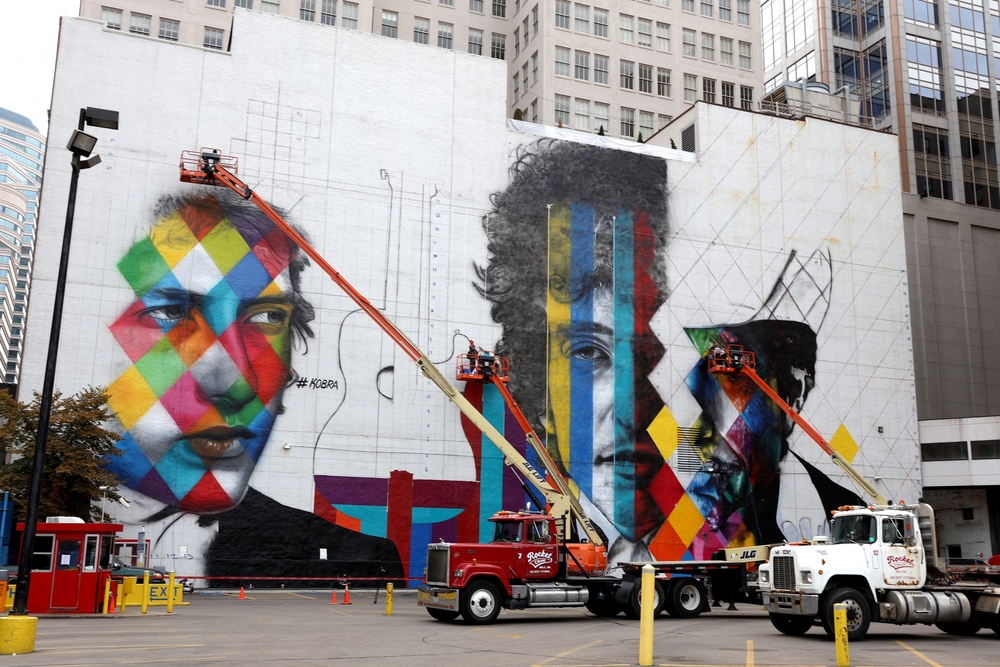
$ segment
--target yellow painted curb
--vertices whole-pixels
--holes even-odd
[[[35,640],[38,618],[33,616],[8,616],[0,618],[0,655],[9,655],[34,652]]]

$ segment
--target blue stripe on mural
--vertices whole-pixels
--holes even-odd
[[[615,453],[615,522],[624,535],[631,537],[635,524],[634,512],[635,490],[635,465],[631,453],[634,448],[634,373],[632,347],[634,331],[634,256],[633,221],[631,213],[623,209],[614,221],[614,298],[613,302],[614,342],[614,371]],[[630,453],[622,461],[617,457],[624,452]]]
[[[424,571],[427,559],[427,550],[426,545],[432,542],[432,523],[414,523],[411,527],[411,545],[409,569],[411,576],[417,576]],[[423,583],[418,580],[411,580],[406,583],[409,588],[415,588]]]
[[[570,450],[569,473],[586,496],[593,497],[593,383],[594,379],[593,360],[580,359],[570,354]],[[570,280],[571,308],[571,322],[574,329],[578,326],[590,328],[593,324],[593,294],[590,284],[594,269],[594,207],[588,204],[572,204],[571,209],[571,275]]]
[[[480,541],[486,543],[491,542],[493,537],[493,524],[487,520],[502,509],[503,493],[503,474],[504,470],[503,455],[483,434],[482,441],[480,499]],[[504,401],[498,390],[492,386],[483,386],[483,414],[489,422],[502,432],[504,425]]]

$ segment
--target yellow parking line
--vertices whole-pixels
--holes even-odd
[[[536,663],[531,667],[540,667],[549,663],[554,660],[561,658],[581,650],[595,645],[600,643],[604,640],[599,639],[566,651],[555,656],[546,659],[538,663]]]
[[[82,653],[100,651],[133,651],[151,649],[173,649],[203,647],[205,644],[179,644],[177,645],[137,645],[124,647],[118,646],[90,647],[85,648],[75,647],[70,650],[51,650],[43,648],[36,648],[36,652],[44,655],[68,653]]]
[[[218,655],[220,656],[209,656],[185,657],[183,662],[189,662],[211,660],[226,660],[228,656]],[[110,664],[105,660],[93,663],[73,663],[73,667],[106,667]],[[152,660],[144,659],[142,664],[165,663],[177,664],[177,658],[172,658],[168,659]],[[40,667],[66,667],[66,663],[57,663]],[[132,664],[130,663],[109,663],[112,664]]]
[[[933,667],[942,667],[938,663],[932,660],[926,656],[922,653],[916,650],[903,642],[899,640],[895,640],[897,644],[902,646]]]
[[[343,615],[343,616],[352,617],[352,615],[342,611],[338,610],[330,610],[332,614],[333,613],[337,613]]]
[[[746,653],[746,667],[754,667],[754,649],[753,640],[747,640]]]
[[[287,594],[294,596],[312,600],[316,599],[316,598],[292,592],[290,592]]]

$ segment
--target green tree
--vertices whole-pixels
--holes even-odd
[[[637,143],[644,143],[642,132],[639,132],[637,139]]]
[[[520,109],[514,109],[513,119],[517,121],[521,121],[524,120],[524,112]]]
[[[118,478],[102,466],[107,457],[121,454],[116,445],[121,436],[102,427],[112,417],[105,388],[89,387],[65,399],[59,392],[53,396],[39,510],[40,521],[49,516],[76,516],[88,521],[101,521],[101,508],[93,505],[92,500],[102,498],[105,492],[99,486],[108,486],[108,499],[117,500]],[[25,521],[32,471],[41,396],[36,392],[30,404],[21,403],[5,392],[0,392],[0,439],[5,443],[7,451],[17,457],[12,463],[0,467],[0,488],[9,492],[15,505],[16,521]]]

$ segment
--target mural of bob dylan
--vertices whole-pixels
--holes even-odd
[[[155,551],[171,551],[174,543],[191,544],[194,557],[205,557],[205,574],[221,576],[371,576],[403,574],[393,542],[336,526],[311,513],[284,506],[247,486],[282,408],[283,393],[295,376],[290,364],[293,345],[304,345],[312,335],[313,308],[300,293],[301,272],[308,262],[295,245],[257,208],[226,190],[199,188],[192,195],[161,198],[150,233],[132,246],[117,265],[137,299],[109,328],[133,364],[109,386],[110,404],[122,427],[121,455],[107,464],[127,486],[145,496],[139,500]],[[200,553],[191,531],[204,533]],[[327,560],[319,560],[320,548],[327,549]]]
[[[706,462],[688,490],[684,489],[656,444],[654,420],[666,406],[648,378],[664,352],[649,323],[667,295],[664,251],[668,222],[666,162],[659,158],[572,143],[544,139],[520,150],[510,171],[509,187],[493,196],[493,211],[483,220],[488,239],[488,264],[477,269],[479,292],[491,302],[491,316],[503,328],[496,352],[511,358],[511,391],[608,540],[610,562],[695,555],[708,558],[707,549],[781,538],[776,523],[779,460],[784,457],[791,428],[773,404],[752,403],[772,416],[758,415],[756,437],[731,442],[710,428],[723,417],[712,403],[711,386],[719,385],[698,366],[688,384],[704,409],[693,445]],[[811,384],[815,357],[815,335],[806,324],[772,321],[688,330],[703,357],[715,342],[742,342],[768,362],[761,374],[800,407]],[[748,404],[737,399],[725,417]],[[747,400],[754,392],[741,386]]]

